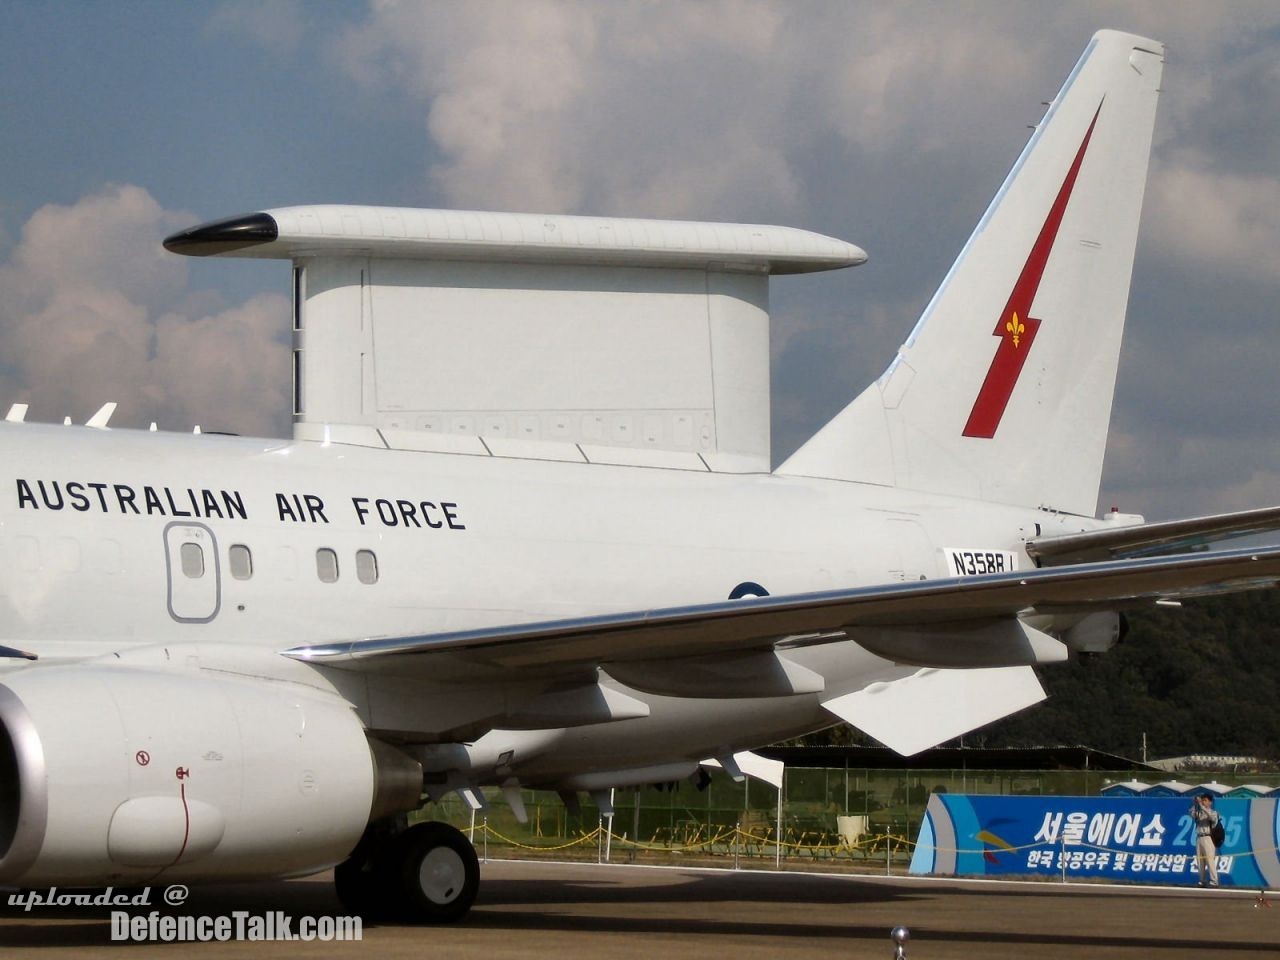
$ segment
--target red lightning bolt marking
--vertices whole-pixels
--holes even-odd
[[[993,334],[1001,340],[963,431],[964,437],[989,438],[994,436],[1034,341],[1041,321],[1030,317],[1029,313],[1055,240],[1100,110],[1101,104],[1094,117],[997,323]]]

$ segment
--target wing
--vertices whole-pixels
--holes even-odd
[[[1280,526],[1280,506],[1254,510],[1156,523],[1143,524],[1055,537],[1047,537],[1029,541],[1026,545],[1027,552],[1039,566],[1048,566],[1181,553],[1194,550],[1206,550],[1211,542],[1276,531]]]
[[[908,663],[929,665],[918,651],[934,643],[944,666],[986,667],[1043,661],[1037,659],[1007,660],[982,654],[983,643],[1002,648],[1029,642],[1014,629],[1026,616],[1130,607],[1160,600],[1275,586],[1280,577],[1280,547],[1254,551],[1238,550],[1155,559],[1123,560],[978,577],[903,583],[434,634],[345,641],[290,649],[283,653],[298,660],[366,672],[478,681],[499,680],[510,676],[576,679],[595,667],[675,660],[721,660],[800,645],[877,636],[877,654]],[[972,663],[948,662],[960,633],[977,645]],[[913,653],[907,658],[893,656],[894,637],[900,635]]]

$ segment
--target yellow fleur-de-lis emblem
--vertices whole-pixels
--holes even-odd
[[[1025,325],[1019,319],[1015,311],[1006,325],[1006,330],[1012,334],[1012,342],[1015,348],[1019,347],[1021,335],[1025,332]]]

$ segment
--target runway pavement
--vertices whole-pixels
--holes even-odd
[[[888,931],[897,924],[909,928],[908,960],[951,958],[1145,958],[1280,957],[1280,908],[1259,908],[1247,892],[1114,887],[1033,882],[949,881],[923,879],[537,862],[491,861],[483,865],[480,899],[467,920],[455,926],[427,928],[366,924],[361,942],[245,942],[125,945],[111,943],[110,907],[40,907],[27,912],[6,903],[0,907],[0,956],[48,958],[185,958],[435,957],[450,960],[498,960],[533,957],[668,960],[785,960],[789,958],[890,958],[894,954]],[[192,916],[281,911],[295,919],[344,913],[324,878],[193,890],[181,908],[160,905],[162,887],[153,889],[152,900],[163,913]]]

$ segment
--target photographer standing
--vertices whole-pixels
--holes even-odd
[[[1218,887],[1217,849],[1212,836],[1213,829],[1219,821],[1219,815],[1213,808],[1213,797],[1207,793],[1202,793],[1196,797],[1190,810],[1190,814],[1195,825],[1196,837],[1196,860],[1199,872],[1199,886]]]

